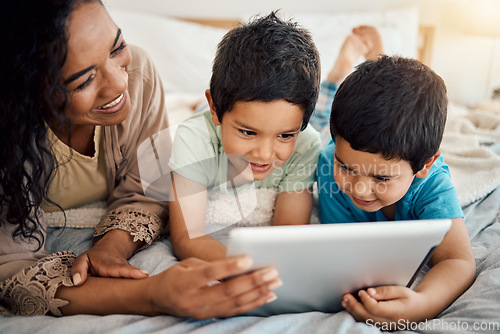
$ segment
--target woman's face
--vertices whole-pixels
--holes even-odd
[[[113,21],[103,6],[96,2],[78,5],[69,17],[69,30],[68,53],[66,61],[62,68],[65,84],[70,92],[71,98],[65,112],[73,126],[100,125],[113,125],[121,123],[128,115],[131,107],[128,91],[128,77],[127,68],[131,60],[131,53],[125,42],[122,32]]]

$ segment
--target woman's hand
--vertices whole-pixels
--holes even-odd
[[[272,291],[282,285],[276,269],[268,267],[249,272],[252,262],[248,256],[239,256],[209,262],[194,258],[190,258],[177,263],[161,273],[144,279],[138,279],[88,277],[86,284],[75,287],[62,286],[58,288],[56,297],[70,302],[60,308],[64,315],[85,314],[95,314],[99,315],[114,314],[139,314],[148,316],[167,314],[198,319],[203,319],[215,317],[227,317],[246,312],[276,299],[276,295]]]
[[[73,283],[77,286],[83,284],[86,280],[88,274],[104,277],[116,277],[140,279],[148,277],[148,273],[129,264],[128,260],[143,243],[134,243],[129,233],[122,230],[112,230],[105,234],[92,248],[78,256],[73,265],[72,270]]]
[[[162,314],[170,314],[178,316],[200,319],[215,317],[227,317],[246,312],[264,304],[276,300],[276,295],[271,291],[282,285],[276,269],[270,267],[259,269],[250,273],[244,273],[250,269],[252,262],[248,256],[221,259],[209,262],[195,258],[190,258],[180,262],[158,275],[151,277],[147,280],[156,281],[149,284],[150,293],[156,297],[153,303],[154,309],[160,309]]]
[[[342,302],[342,306],[358,321],[386,327],[385,328],[404,329],[406,323],[410,321],[420,322],[426,318],[425,306],[426,304],[422,295],[408,288],[400,286],[382,286],[375,288],[370,288],[366,290],[360,290],[358,294],[360,302],[351,294],[344,295]]]

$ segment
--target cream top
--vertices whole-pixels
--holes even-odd
[[[96,125],[94,133],[94,143],[95,151],[94,156],[90,157],[82,154],[64,144],[49,128],[48,132],[48,136],[52,144],[52,150],[59,167],[55,171],[53,179],[49,185],[48,194],[49,198],[66,210],[72,208],[97,201],[105,200],[108,196],[108,189],[106,179],[106,169],[104,155],[99,153],[103,152],[102,127]],[[41,208],[46,212],[60,211],[58,207],[44,201]]]

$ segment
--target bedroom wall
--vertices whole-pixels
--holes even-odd
[[[457,22],[452,22],[453,12],[457,3],[469,0],[362,0],[343,1],[321,0],[308,1],[298,0],[289,0],[285,2],[277,0],[254,0],[250,1],[216,0],[211,1],[199,0],[180,1],[174,0],[103,0],[111,8],[121,8],[179,17],[230,19],[239,18],[258,13],[266,13],[274,9],[280,8],[289,13],[318,13],[357,10],[364,11],[397,8],[412,5],[418,5],[420,12],[420,23],[435,26],[435,32],[431,60],[429,65],[446,81],[448,87],[450,99],[455,102],[471,105],[490,97],[492,89],[500,86],[500,38],[496,39],[485,37],[467,35],[457,29]]]
[[[480,2],[483,0],[418,0],[420,8],[420,23],[435,26],[435,36],[431,61],[430,65],[446,80],[451,100],[468,105],[473,105],[479,101],[490,98],[494,88],[500,88],[500,31],[491,34],[496,34],[497,38],[468,34],[464,26],[467,19],[463,9],[472,1]]]

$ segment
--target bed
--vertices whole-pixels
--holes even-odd
[[[451,103],[448,121],[441,150],[452,172],[452,179],[459,194],[477,265],[477,278],[471,288],[467,291],[437,318],[431,321],[409,324],[407,332],[396,328],[397,332],[441,333],[472,332],[500,332],[500,108],[498,103],[485,104],[478,108],[468,108]],[[150,317],[127,315],[94,316],[82,315],[57,318],[50,316],[20,317],[0,317],[0,333],[38,332],[65,333],[69,331],[81,333],[152,333],[157,332],[180,333],[193,332],[203,334],[214,333],[378,333],[382,330],[365,323],[358,323],[346,312],[333,313],[310,312],[297,314],[285,314],[268,317],[238,316],[226,319],[211,319],[200,321],[169,316]],[[189,116],[201,101],[209,80],[211,64],[217,43],[234,21],[228,20],[223,28],[203,25],[208,22],[194,22],[122,10],[112,10],[111,14],[122,28],[129,43],[137,44],[148,51],[157,65],[164,81],[170,122],[172,126]],[[344,37],[357,24],[374,24],[381,31],[387,53],[422,58],[430,51],[422,49],[429,36],[422,36],[418,33],[432,31],[418,26],[418,9],[410,7],[376,12],[348,12],[344,13],[295,15],[294,19],[310,30],[321,54],[323,69],[331,66]],[[105,210],[103,203],[95,204],[67,211],[67,226],[63,229],[64,219],[56,214],[49,217],[51,226],[48,231],[47,246],[51,252],[70,249],[78,255],[90,247],[93,227]],[[130,263],[155,275],[176,262],[169,239],[164,239],[131,257]],[[263,204],[258,206],[251,221],[266,224],[271,218],[272,208]],[[225,230],[220,228],[223,217],[214,213],[208,222],[223,240]],[[211,202],[212,208],[224,206],[223,199],[214,193]],[[268,204],[271,194],[259,193],[259,202]],[[315,210],[310,222],[318,223]]]

